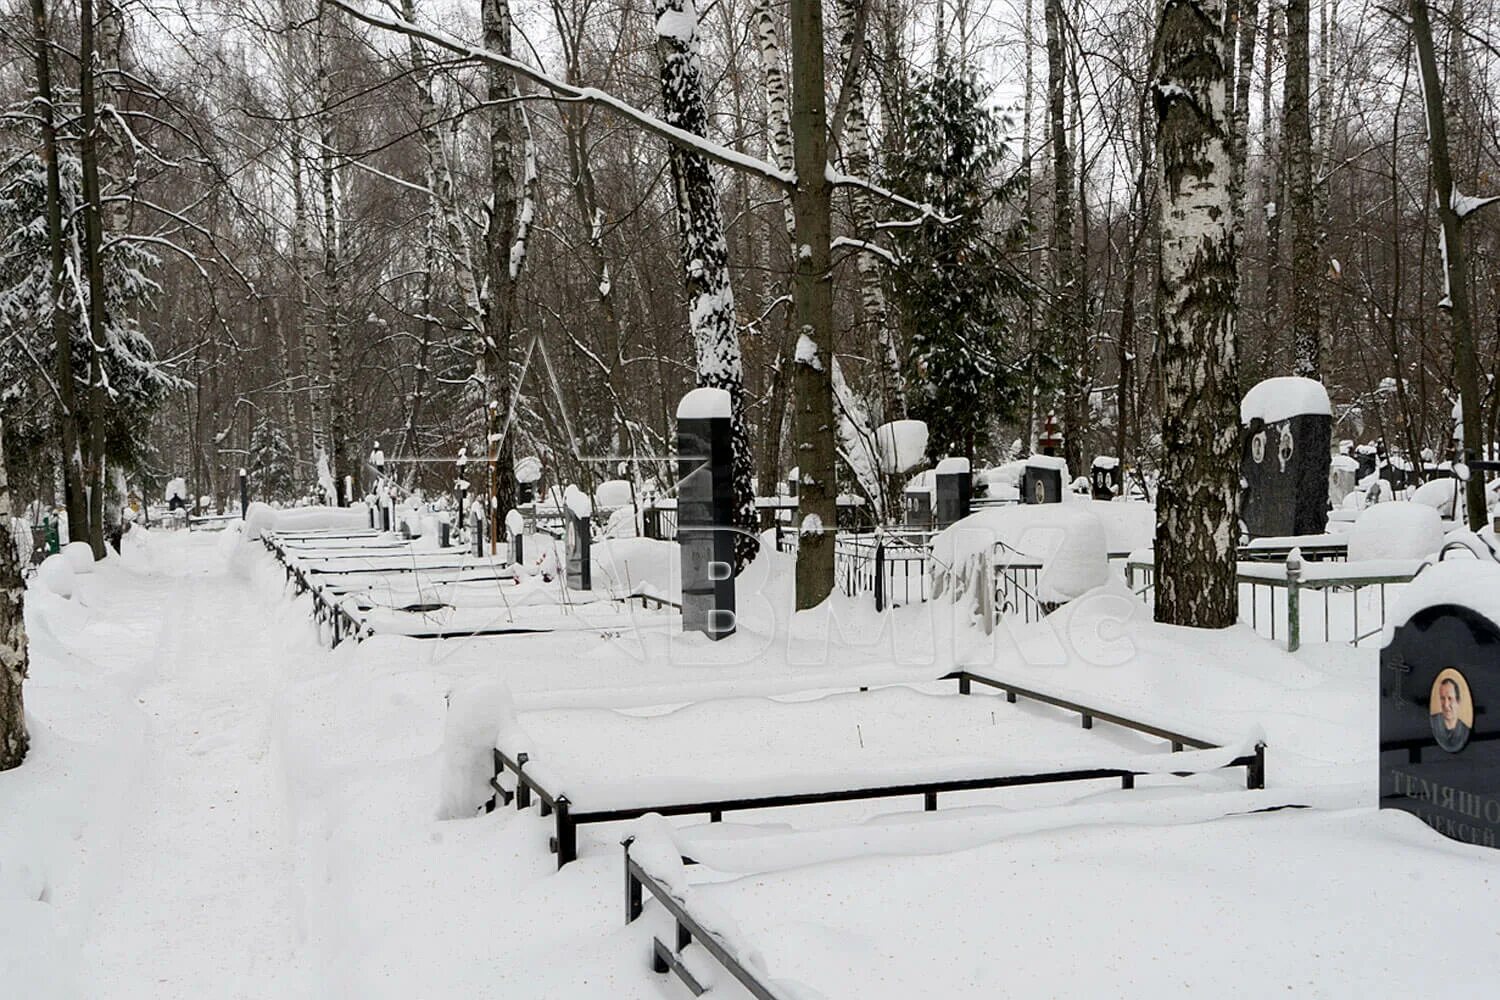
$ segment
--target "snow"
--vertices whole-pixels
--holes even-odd
[[[594,499],[599,507],[608,509],[626,507],[631,505],[633,501],[631,484],[627,480],[617,480],[604,481],[596,487],[594,493]]]
[[[1120,463],[1118,458],[1111,456],[1096,456],[1092,462],[1092,468],[1099,469],[1110,470],[1117,469]]]
[[[46,557],[38,567],[37,576],[40,583],[53,593],[63,598],[71,598],[75,585],[75,575],[70,559],[60,552]]]
[[[977,560],[993,556],[996,565],[1039,563],[1042,567],[1037,595],[1041,601],[1066,602],[1108,581],[1108,544],[1104,525],[1094,513],[1081,505],[1016,505],[977,511],[936,535],[931,544],[931,564],[936,575],[961,574]]]
[[[897,474],[904,474],[921,464],[925,457],[929,434],[928,426],[925,421],[908,419],[881,424],[875,431],[880,466],[884,470]]]
[[[801,333],[797,342],[795,353],[795,359],[797,363],[809,366],[818,371],[823,371],[823,365],[819,355],[818,345],[805,333]]]
[[[1358,461],[1348,455],[1341,454],[1332,456],[1330,468],[1339,471],[1357,473],[1359,469],[1359,465]]]
[[[514,472],[518,483],[527,484],[534,484],[540,480],[542,472],[542,462],[537,456],[525,456],[516,460],[514,464]]]
[[[649,971],[649,939],[671,940],[671,923],[651,901],[637,924],[620,926],[621,835],[636,834],[632,855],[788,997],[1119,995],[1415,994],[1440,966],[1482,983],[1500,972],[1493,936],[1498,855],[1450,842],[1406,816],[1375,812],[1376,651],[1321,643],[1292,656],[1243,626],[1210,632],[1162,625],[1119,584],[1087,590],[1042,622],[980,633],[942,601],[876,614],[870,602],[835,593],[816,611],[791,614],[795,557],[764,550],[739,579],[740,630],[719,644],[678,632],[676,616],[607,599],[628,591],[671,593],[680,553],[673,543],[621,538],[594,545],[596,599],[569,605],[534,577],[514,582],[480,560],[438,571],[446,558],[337,521],[351,512],[316,511],[281,537],[296,560],[361,566],[346,596],[441,598],[478,621],[546,622],[552,633],[424,641],[386,633],[330,651],[251,526],[279,513],[252,505],[241,533],[141,532],[142,546],[75,579],[72,600],[57,595],[40,570],[26,596],[33,660],[27,695],[35,747],[24,767],[0,775],[0,949],[8,997],[231,997],[254,988],[271,997],[504,997],[508,1000],[643,1000],[683,991]],[[559,872],[547,844],[551,822],[507,806],[484,814],[491,749],[499,732],[528,742],[538,764],[586,798],[731,790],[1087,760],[1150,766],[1130,792],[1109,781],[949,794],[930,815],[917,797],[726,815],[724,824],[689,816],[581,828],[579,859]],[[1227,751],[1170,754],[1163,742],[988,691],[933,680],[957,666],[1227,745]],[[1089,559],[1102,563],[1108,509],[1123,508],[1119,529],[1141,536],[1149,506],[1082,502],[1020,511],[987,534],[1093,535]],[[1427,568],[1396,605],[1463,599],[1500,621],[1500,566],[1465,558]],[[1245,791],[1243,772],[1206,769],[1260,735],[1267,741],[1267,791]],[[496,928],[521,929],[524,948],[496,961]],[[948,552],[989,552],[951,533]],[[241,554],[242,574],[225,569],[224,545]],[[1421,962],[1390,962],[1392,940]],[[721,974],[715,994],[739,995]]]
[[[655,30],[658,37],[671,40],[685,46],[692,42],[696,29],[697,17],[692,0],[682,0],[683,5],[682,9],[663,8],[659,11],[655,24]]]
[[[95,561],[92,549],[88,542],[76,541],[62,546],[60,554],[65,558],[67,564],[75,575],[82,575],[94,572]]]
[[[1389,642],[1393,631],[1427,608],[1448,604],[1468,607],[1500,627],[1500,564],[1488,559],[1454,558],[1435,563],[1427,568],[1405,587],[1392,606],[1386,622],[1385,641]]]
[[[169,502],[174,499],[188,500],[189,496],[185,479],[181,477],[175,477],[168,482],[165,492],[165,500]]]
[[[579,518],[591,518],[593,511],[593,502],[589,496],[575,485],[569,484],[564,493],[564,502],[568,510]]]
[[[1443,543],[1443,527],[1437,511],[1428,505],[1406,501],[1393,501],[1372,505],[1363,511],[1348,534],[1348,558],[1350,562],[1379,559],[1422,559],[1436,556]]]
[[[732,413],[732,398],[727,390],[708,387],[701,387],[689,391],[680,401],[676,412],[677,419],[702,419],[729,418]]]
[[[1331,408],[1327,392],[1322,383],[1315,380],[1292,376],[1282,376],[1264,380],[1251,388],[1242,399],[1240,410],[1241,423],[1247,426],[1257,418],[1266,423],[1274,423],[1299,415],[1331,415]]]
[[[1066,460],[1060,456],[1032,455],[1024,460],[1025,467],[1047,470],[1054,470],[1060,472],[1063,482],[1070,482]]]
[[[937,475],[945,475],[968,474],[970,470],[970,463],[967,458],[957,457],[949,457],[941,460],[936,467],[935,471]]]

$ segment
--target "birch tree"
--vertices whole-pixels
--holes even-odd
[[[1229,73],[1222,0],[1166,0],[1157,28],[1157,77],[1152,98],[1156,114],[1161,212],[1160,229],[1159,327],[1164,406],[1161,423],[1162,461],[1156,508],[1156,619],[1161,622],[1208,628],[1228,627],[1237,621],[1236,553],[1239,435],[1235,317],[1235,251],[1229,182],[1231,174],[1226,92]]]
[[[728,267],[728,253],[717,188],[707,158],[694,150],[674,145],[670,154],[688,302],[689,323],[695,348],[698,385],[727,390],[732,401],[732,435],[735,526],[744,532],[736,538],[737,571],[756,553],[754,494],[752,487],[753,464],[745,418],[743,367]],[[695,136],[706,136],[708,123],[697,40],[697,14],[692,0],[655,0],[656,30],[662,59],[661,86],[665,122]]]
[[[14,519],[3,444],[3,425],[0,425],[0,772],[16,767],[23,762],[29,747],[22,688],[28,672],[29,654],[24,618],[25,587],[21,571],[22,561],[15,542]]]

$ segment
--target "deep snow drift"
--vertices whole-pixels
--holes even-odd
[[[24,767],[0,775],[0,980],[18,997],[331,997],[662,998],[686,994],[648,967],[649,937],[671,935],[654,904],[636,925],[622,925],[621,823],[582,828],[579,860],[558,871],[537,810],[482,812],[491,747],[504,718],[517,718],[540,749],[559,748],[559,767],[609,791],[638,777],[680,792],[691,779],[774,789],[800,772],[856,774],[965,761],[1163,751],[1107,725],[1083,733],[1074,715],[991,696],[962,699],[932,679],[959,665],[1157,723],[1231,741],[1256,731],[1269,743],[1266,791],[1245,792],[1242,771],[1146,776],[1129,792],[1112,782],[963,793],[934,813],[901,799],[676,819],[671,823],[706,864],[685,871],[691,895],[732,918],[741,948],[810,997],[980,996],[1103,991],[1131,995],[1383,991],[1394,940],[1464,985],[1493,980],[1500,957],[1480,939],[1496,925],[1500,854],[1450,843],[1409,817],[1375,814],[1376,650],[1316,642],[1292,656],[1243,627],[1213,634],[1158,626],[1118,583],[1090,592],[1040,624],[981,633],[960,606],[940,600],[876,616],[868,600],[835,599],[817,615],[788,617],[790,557],[766,552],[744,579],[741,632],[718,645],[661,627],[660,616],[599,628],[580,609],[555,633],[436,641],[385,635],[327,650],[270,554],[228,534],[156,533],[69,583],[70,598],[36,582],[28,594],[34,664],[27,695],[35,748]],[[616,547],[608,584],[671,586],[663,552],[635,543]],[[1474,933],[1424,911],[1449,886]],[[1290,803],[1311,808],[1260,815],[1253,810]]]

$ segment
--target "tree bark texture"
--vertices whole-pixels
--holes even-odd
[[[818,606],[832,590],[834,578],[834,543],[836,526],[835,439],[831,374],[833,319],[830,261],[831,188],[827,176],[827,131],[822,14],[819,0],[791,0],[792,88],[792,131],[797,183],[793,194],[797,244],[794,285],[794,305],[799,337],[795,361],[795,438],[799,472],[799,542],[796,571],[796,609],[803,610]]]
[[[728,267],[728,251],[717,188],[707,157],[675,144],[670,151],[688,303],[689,324],[695,348],[698,386],[725,389],[731,397],[735,526],[745,532],[736,539],[737,571],[745,566],[756,553],[754,493],[752,488],[753,462],[745,419],[743,366]],[[665,122],[694,135],[706,136],[708,121],[698,47],[696,13],[691,0],[655,0],[658,46],[662,58],[661,83]]]
[[[1230,159],[1226,91],[1228,74],[1222,0],[1167,0],[1157,29],[1158,73],[1153,98],[1156,113],[1161,213],[1161,270],[1159,279],[1161,371],[1165,401],[1161,430],[1163,456],[1156,508],[1156,620],[1168,623],[1208,628],[1229,627],[1238,619],[1236,562],[1239,431],[1235,335],[1235,252],[1229,191]]]

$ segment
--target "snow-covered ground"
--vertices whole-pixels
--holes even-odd
[[[689,870],[693,896],[733,919],[740,948],[811,996],[1400,994],[1422,986],[1424,969],[1448,968],[1447,984],[1477,988],[1500,971],[1500,854],[1450,843],[1408,816],[1375,813],[1376,650],[1312,643],[1293,656],[1244,627],[1214,634],[1156,626],[1121,586],[1092,593],[1044,623],[984,636],[939,602],[876,617],[866,602],[833,602],[833,619],[790,621],[786,556],[765,555],[745,580],[740,633],[720,644],[662,629],[659,615],[542,634],[433,641],[386,635],[328,650],[270,554],[236,542],[230,534],[163,533],[76,579],[72,600],[33,585],[27,599],[34,661],[27,694],[34,750],[23,768],[0,775],[0,979],[20,997],[382,997],[611,998],[687,996],[681,985],[649,971],[650,935],[670,938],[653,903],[642,922],[623,924],[622,823],[583,828],[578,861],[558,870],[537,810],[482,813],[490,743],[507,716],[566,759],[559,766],[610,792],[639,775],[666,782],[707,773],[772,787],[801,762],[840,773],[969,761],[1161,750],[1105,724],[1083,733],[1075,716],[979,693],[964,699],[932,680],[955,665],[1227,742],[1256,731],[1268,742],[1267,790],[1246,792],[1241,770],[1145,779],[1131,792],[1113,782],[957,794],[926,815],[918,801],[873,801],[673,820],[705,865]],[[643,570],[659,553],[631,552]],[[1310,808],[1251,814],[1289,803]]]

